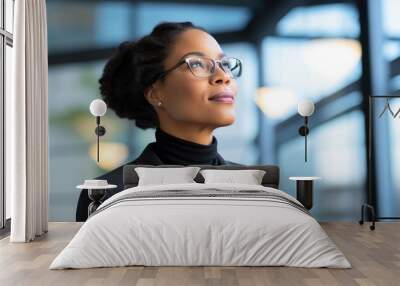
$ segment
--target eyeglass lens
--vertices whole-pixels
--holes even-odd
[[[215,68],[213,61],[210,59],[198,57],[193,58],[189,58],[188,61],[189,66],[194,75],[200,77],[207,77],[215,73]],[[224,58],[220,61],[217,61],[217,63],[225,72],[229,74],[229,76],[234,78],[240,76],[241,72],[241,64],[239,60],[235,58]]]

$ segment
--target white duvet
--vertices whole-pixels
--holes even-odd
[[[137,192],[179,190],[205,191],[212,189],[219,191],[259,190],[284,197],[295,203],[300,204],[295,198],[277,189],[255,185],[233,184],[211,184],[190,183],[186,184],[139,186],[124,190],[102,203],[97,212],[88,219],[69,243],[50,265],[50,269],[106,267],[135,265],[156,266],[274,266],[313,267],[351,268],[350,263],[313,217],[295,207],[278,201],[241,197],[190,197],[156,198],[133,200],[118,200]]]

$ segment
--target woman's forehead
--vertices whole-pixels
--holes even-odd
[[[217,59],[224,56],[223,52],[220,46],[216,40],[209,34],[203,31],[195,29],[191,29],[184,32],[178,37],[170,54],[169,58],[172,62],[176,62],[185,57],[189,55],[199,55]]]
[[[199,51],[192,51],[185,54],[181,57],[180,56],[180,60],[189,56],[199,56],[211,58],[216,59],[220,59],[225,56],[227,56],[222,52],[218,53],[218,55],[217,56],[213,56],[203,52]]]

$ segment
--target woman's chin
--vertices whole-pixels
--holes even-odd
[[[227,126],[232,125],[235,121],[235,116],[231,115],[223,115],[225,116],[220,116],[216,122],[216,125],[221,126]]]

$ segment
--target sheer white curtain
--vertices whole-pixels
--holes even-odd
[[[6,185],[11,191],[11,229],[10,242],[28,242],[48,231],[48,97],[48,77],[46,5],[45,0],[17,0],[15,4],[15,12],[14,25],[15,29],[13,54],[14,58],[13,85],[11,96],[5,100],[7,106],[6,115]]]

